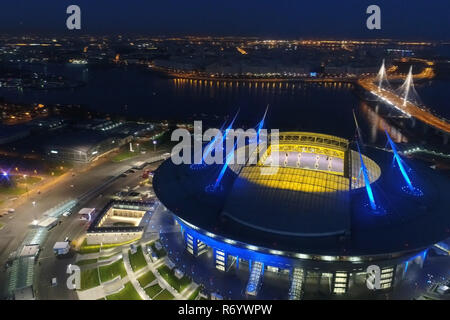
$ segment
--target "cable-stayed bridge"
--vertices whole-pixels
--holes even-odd
[[[384,60],[378,74],[374,77],[369,77],[358,80],[360,86],[374,95],[381,101],[395,108],[407,116],[415,118],[444,133],[450,133],[450,123],[445,119],[434,114],[424,106],[414,87],[414,79],[428,79],[433,77],[434,73],[432,67],[426,67],[421,73],[413,75],[411,66],[408,74],[405,79],[403,84],[397,89],[393,90],[388,80],[394,80],[401,79],[402,75],[387,76]]]

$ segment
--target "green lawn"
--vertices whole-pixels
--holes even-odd
[[[47,168],[45,169],[45,173],[49,175],[55,176],[59,176],[65,173],[71,169],[72,167],[73,169],[73,165],[69,163],[56,161],[57,162],[52,162],[48,164]]]
[[[81,290],[84,290],[92,288],[97,286],[100,285],[100,284],[98,276],[98,270],[99,269],[95,268],[94,269],[82,270],[81,273]]]
[[[97,259],[87,259],[85,260],[81,260],[76,262],[76,265],[80,266],[85,265],[92,264],[97,262]]]
[[[24,187],[19,187],[15,186],[9,187],[2,187],[4,186],[0,187],[0,194],[6,195],[9,196],[13,195],[16,196],[23,194],[27,192],[27,189]]]
[[[149,271],[137,279],[141,286],[143,288],[152,282],[156,279],[155,275],[150,271]]]
[[[115,278],[120,275],[122,279],[124,277],[127,275],[124,264],[122,259],[119,260],[109,265],[105,266],[99,267],[100,278],[101,282],[106,282]]]
[[[43,179],[40,177],[32,176],[28,176],[25,178],[22,176],[14,176],[17,177],[14,182],[28,185],[32,185],[41,181]]]
[[[115,162],[120,162],[127,159],[137,156],[140,153],[136,152],[131,152],[128,150],[124,150],[112,158],[112,161]]]
[[[131,283],[132,282],[127,282],[122,290],[117,293],[110,295],[105,298],[108,300],[142,300],[140,296]]]
[[[154,298],[154,300],[170,300],[174,299],[174,297],[169,291],[165,289]]]
[[[155,296],[163,290],[158,284],[153,285],[145,289],[145,291],[149,297],[153,299],[154,295]]]
[[[131,250],[129,250],[129,257],[131,266],[134,272],[135,271],[139,270],[143,268],[147,265],[147,263],[143,253],[142,248],[143,247],[139,246],[135,254],[131,254]]]
[[[155,252],[158,257],[158,258],[162,258],[162,257],[166,256],[167,253],[166,252],[163,247],[161,250],[157,250],[154,243],[152,243],[151,246],[153,252]]]
[[[198,286],[196,290],[188,297],[188,300],[195,300],[199,293],[201,289],[201,286]]]
[[[96,253],[100,251],[100,247],[94,246],[83,246],[77,251],[81,254]]]
[[[120,226],[130,227],[130,226],[132,227],[136,225],[132,223],[122,222],[116,222],[112,224],[114,225],[113,226],[119,227]]]
[[[189,279],[186,275],[179,279],[174,275],[174,271],[169,269],[166,265],[164,265],[160,267],[159,266],[158,270],[161,275],[167,282],[170,285],[176,290],[181,293],[191,282],[190,277]]]

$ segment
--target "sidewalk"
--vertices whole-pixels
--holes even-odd
[[[141,287],[131,266],[128,253],[129,249],[127,247],[123,249],[122,254],[125,267],[126,270],[131,283],[135,289],[139,294],[143,300],[151,300],[149,296],[146,294],[145,290]]]
[[[80,300],[97,300],[120,291],[124,288],[125,284],[129,281],[129,277],[126,275],[123,279],[118,277],[110,281],[103,283],[96,287],[82,291],[77,291],[79,301]]]
[[[83,265],[80,266],[82,270],[83,269],[91,269],[109,265],[121,259],[122,259],[122,255],[118,253],[118,254],[108,259],[102,260],[97,260],[97,262],[95,263]],[[78,261],[89,260],[87,259],[78,259],[79,255],[78,254],[76,260],[75,265],[77,261]],[[93,258],[92,258],[90,259],[95,259]]]
[[[123,252],[121,247],[116,247],[107,250],[93,253],[80,254],[78,253],[76,257],[76,261],[92,259],[97,259],[104,256],[112,256],[109,258],[103,261],[107,261],[113,258],[114,258],[114,256],[119,254]]]
[[[164,284],[160,287],[162,287],[168,290],[175,298],[175,300],[184,300],[182,295],[167,283],[164,278],[163,279],[157,270],[158,266],[159,267],[165,263],[165,258],[161,258],[159,259],[154,263],[151,261],[147,254],[144,253],[144,257],[148,264],[149,268],[157,278],[159,284]]]

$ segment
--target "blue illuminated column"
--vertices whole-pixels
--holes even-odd
[[[407,261],[406,260],[404,269],[403,274],[403,276],[404,278],[408,269],[409,263],[409,261]]]
[[[218,270],[225,271],[226,271],[227,265],[227,253],[224,251],[220,249],[214,249],[214,254],[215,266]]]
[[[222,144],[225,137],[222,134],[223,129],[225,125],[225,122],[220,129],[220,134],[217,134],[205,148],[203,152],[202,161],[202,165],[205,161],[205,159],[207,155],[209,155],[210,152],[216,144]],[[232,121],[225,131],[225,136],[227,132],[230,129],[234,122],[235,118]]]
[[[214,185],[214,189],[217,190],[219,188],[220,184],[221,181],[230,163],[234,156],[234,152],[237,146],[237,141],[234,145],[233,150],[229,152],[227,156],[226,157],[226,161],[221,170],[216,180]]]
[[[366,190],[370,203],[372,210],[376,210],[377,208],[373,194],[368,175],[367,169],[364,163],[358,142],[356,142],[360,158],[361,167],[361,171],[362,171],[365,183]]]
[[[422,268],[423,266],[423,265],[426,259],[428,252],[429,249],[426,249],[422,254]]]
[[[426,249],[414,258],[414,260],[422,269],[425,261],[428,251],[428,249]]]
[[[257,138],[256,136],[257,140],[256,141],[257,145],[259,145],[259,140],[260,132],[264,125],[265,118],[268,110],[268,106],[267,106],[264,114],[262,119],[259,123],[257,127]]]
[[[407,184],[408,188],[412,191],[414,191],[414,187],[413,187],[409,177],[404,167],[401,159],[397,151],[397,149],[394,143],[390,137],[386,130],[385,129],[385,133],[387,137],[389,143],[394,154],[394,158],[397,163],[402,175],[404,179]]]
[[[231,122],[225,130],[223,135],[222,136],[221,140],[217,143],[220,144],[218,145],[223,144],[223,141],[226,141],[227,136],[229,132],[229,130],[231,130],[236,119],[238,115],[240,110],[238,110]]]

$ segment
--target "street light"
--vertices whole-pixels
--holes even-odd
[[[156,151],[157,140],[153,140],[154,151]]]
[[[26,190],[26,194],[28,198],[28,188],[27,179],[26,181],[27,175],[25,174],[24,173],[23,177],[25,181]]]

